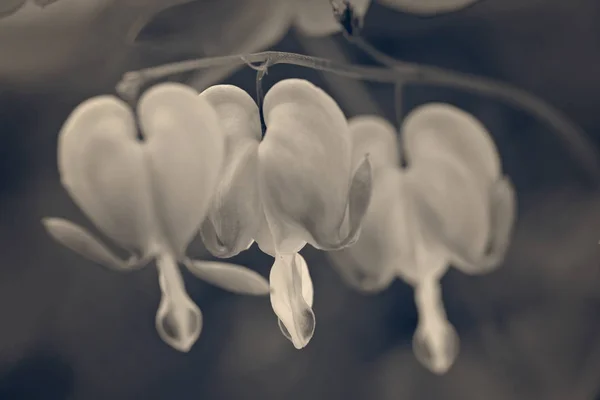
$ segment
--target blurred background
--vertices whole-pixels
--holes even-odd
[[[50,240],[39,223],[43,216],[58,216],[91,226],[60,185],[56,164],[57,131],[75,106],[88,97],[111,93],[123,72],[171,61],[272,48],[364,64],[374,63],[339,34],[310,38],[286,22],[282,0],[60,0],[41,9],[31,2],[0,20],[0,371],[0,400],[85,400],[292,399],[600,400],[600,193],[580,162],[552,129],[522,111],[483,97],[451,89],[411,86],[405,91],[405,111],[428,101],[448,101],[475,115],[492,131],[506,171],[516,185],[520,214],[505,265],[489,275],[471,278],[451,269],[442,281],[445,307],[461,338],[461,354],[446,376],[435,376],[420,365],[412,354],[411,341],[417,320],[411,287],[399,281],[378,295],[362,295],[345,286],[324,255],[310,248],[303,252],[314,280],[317,329],[309,346],[300,352],[281,334],[267,298],[242,297],[227,293],[183,273],[189,294],[204,312],[204,330],[189,354],[178,353],[162,342],[153,327],[160,294],[154,267],[128,274],[113,273],[81,258]],[[600,1],[590,0],[481,0],[463,10],[433,17],[418,16],[373,3],[365,19],[364,36],[374,46],[393,57],[491,77],[526,89],[563,111],[585,130],[595,150],[600,150]],[[330,92],[347,114],[378,113],[395,122],[393,86],[363,83],[293,66],[276,65],[265,78],[265,88],[286,77],[306,78]],[[208,71],[175,78],[201,87],[221,79],[254,93],[255,71],[244,68],[230,71]],[[233,259],[267,276],[272,260],[255,247]],[[209,257],[197,238],[188,253],[196,257]]]

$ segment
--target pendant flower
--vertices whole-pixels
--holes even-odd
[[[200,95],[216,109],[223,126],[226,144],[224,170],[210,210],[201,230],[201,235],[208,250],[217,257],[230,257],[248,248],[255,240],[262,251],[276,258],[270,274],[271,303],[283,334],[299,349],[307,345],[314,332],[315,321],[312,309],[313,287],[306,263],[298,252],[307,244],[323,250],[340,249],[354,242],[359,234],[360,226],[370,198],[370,164],[366,155],[352,167],[351,137],[346,118],[334,100],[324,92],[307,81],[298,79],[286,79],[275,84],[265,96],[263,111],[267,128],[265,137],[262,141],[259,108],[246,92],[232,85],[217,85],[206,90]]]
[[[202,328],[202,313],[186,293],[178,262],[184,263],[193,274],[225,289],[240,293],[266,295],[269,289],[266,280],[250,270],[229,264],[188,260],[184,252],[205,218],[222,167],[224,150],[222,128],[215,110],[191,88],[180,84],[167,83],[151,87],[141,98],[137,107],[138,122],[143,140],[138,139],[135,116],[127,104],[114,96],[99,96],[83,102],[69,116],[59,135],[58,164],[62,184],[74,201],[102,233],[133,255],[128,261],[121,260],[96,238],[79,226],[60,218],[45,218],[43,222],[50,235],[59,242],[84,256],[109,268],[125,271],[141,268],[152,260],[156,260],[162,297],[156,316],[156,328],[161,338],[172,347],[183,352],[188,352],[197,339]]]
[[[484,126],[468,113],[446,104],[432,103],[415,109],[405,120],[402,127],[402,141],[408,168],[399,168],[394,127],[378,117],[359,117],[350,121],[356,159],[369,152],[373,161],[373,196],[363,223],[361,236],[353,246],[336,252],[329,253],[335,267],[350,285],[361,291],[372,292],[384,290],[397,276],[415,287],[415,299],[419,314],[419,323],[412,343],[416,358],[434,373],[443,374],[451,367],[458,353],[459,342],[457,333],[446,317],[442,301],[439,281],[451,264],[466,274],[478,274],[490,272],[500,264],[507,250],[515,217],[515,193],[509,179],[501,175],[500,160],[493,142]]]

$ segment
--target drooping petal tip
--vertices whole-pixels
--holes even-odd
[[[421,364],[436,375],[441,375],[446,374],[458,357],[460,346],[460,341],[455,328],[450,323],[446,323],[442,326],[439,326],[436,331],[425,331],[422,327],[418,327],[414,335],[412,343],[414,355]]]
[[[189,352],[201,333],[203,322],[202,314],[199,308],[186,296],[176,300],[163,293],[157,313],[155,322],[157,331],[163,341],[176,350],[183,352]]]
[[[133,258],[129,261],[125,261],[115,254],[97,238],[82,227],[64,219],[58,218],[44,217],[41,222],[50,236],[59,243],[87,259],[103,266],[107,268],[119,271],[131,271],[142,267],[146,265],[146,260]]]
[[[312,310],[313,296],[313,286],[306,263],[300,253],[290,255],[277,255],[270,274],[271,296],[271,302],[273,309],[279,320],[279,325],[282,332],[293,344],[296,349],[302,349],[308,344],[314,334],[315,326],[315,316]]]

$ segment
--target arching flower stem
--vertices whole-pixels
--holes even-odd
[[[493,98],[530,113],[556,130],[562,140],[575,158],[581,162],[582,168],[594,184],[600,184],[600,157],[584,131],[556,108],[526,91],[504,83],[470,74],[447,70],[442,68],[395,60],[392,68],[388,67],[376,67],[344,64],[321,58],[295,53],[268,51],[252,54],[205,58],[173,63],[127,72],[116,87],[118,93],[129,102],[135,102],[143,86],[155,81],[174,75],[201,69],[229,65],[241,65],[251,63],[266,63],[270,66],[278,64],[290,64],[337,74],[345,77],[383,83],[391,83],[431,85],[459,89]]]

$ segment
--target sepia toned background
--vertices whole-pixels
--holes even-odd
[[[90,226],[60,185],[56,164],[57,133],[65,119],[79,102],[94,95],[111,93],[123,72],[171,61],[246,51],[243,42],[273,16],[277,0],[196,0],[153,15],[162,0],[147,0],[145,7],[137,0],[58,0],[76,7],[52,20],[23,26],[0,18],[0,400],[81,400],[296,399],[593,400],[600,398],[600,193],[578,159],[550,128],[525,113],[491,99],[454,90],[414,86],[406,90],[405,110],[428,101],[448,101],[474,114],[489,128],[498,146],[506,174],[512,178],[518,193],[519,218],[505,265],[489,275],[472,278],[451,269],[442,282],[448,316],[461,337],[461,354],[447,376],[435,376],[422,367],[412,355],[411,339],[418,320],[410,286],[398,281],[380,295],[361,295],[346,287],[322,254],[310,248],[303,251],[315,285],[316,333],[308,347],[298,352],[280,332],[268,298],[239,297],[199,281],[183,270],[188,292],[204,313],[204,330],[189,354],[177,353],[160,340],[153,326],[160,293],[154,267],[122,275],[91,264],[50,240],[39,222],[46,215],[59,216]],[[594,0],[483,0],[465,10],[433,18],[414,17],[373,3],[365,21],[364,37],[380,50],[399,59],[430,64],[498,79],[526,89],[565,112],[586,131],[591,141],[600,151],[600,2]],[[291,66],[277,65],[265,77],[265,87],[287,77],[303,77],[328,90],[348,115],[379,113],[395,122],[392,86],[366,84]],[[291,30],[271,48],[365,64],[374,62],[339,36],[307,38]],[[255,247],[233,259],[267,276],[272,260]],[[245,67],[225,80],[254,93],[255,72]],[[127,44],[125,35],[141,13],[147,13],[149,24],[141,31],[138,45]],[[209,73],[177,77],[184,82],[209,82]],[[188,254],[208,257],[197,238]]]

